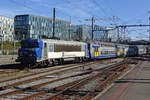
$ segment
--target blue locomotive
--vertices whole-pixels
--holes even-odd
[[[37,64],[41,65],[45,65],[58,63],[61,64],[66,60],[72,60],[76,62],[80,62],[85,61],[89,59],[100,59],[105,58],[120,57],[121,55],[126,56],[135,56],[139,54],[141,55],[146,53],[146,46],[126,45],[114,43],[101,42],[97,41],[93,42],[87,42],[69,41],[60,40],[46,39],[29,39],[27,40],[22,40],[21,43],[21,47],[18,51],[18,57],[16,60],[17,62],[21,62],[22,64],[33,65]]]

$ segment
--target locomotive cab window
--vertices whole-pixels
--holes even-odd
[[[21,42],[21,48],[38,48],[39,47],[38,42]]]
[[[47,48],[47,43],[44,43],[44,48]]]

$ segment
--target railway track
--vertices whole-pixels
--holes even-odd
[[[36,93],[32,95],[24,97],[25,98],[18,99],[21,100],[28,100],[39,97],[42,95],[46,96],[42,99],[44,100],[46,99],[47,100],[61,100],[68,99],[72,99],[74,98],[70,98],[73,94],[74,96],[75,94],[74,99],[78,99],[81,98],[81,94],[83,96],[82,99],[83,100],[91,100],[91,98],[95,96],[97,93],[101,91],[111,82],[123,71],[128,67],[128,61],[125,61],[118,63],[108,67],[99,72],[98,70],[94,70],[91,72],[96,72],[94,71],[98,72],[93,75],[90,75],[81,79],[65,84],[51,89]],[[85,91],[80,91],[79,88],[93,80],[98,79],[96,78],[100,78],[99,82],[98,83],[98,84],[94,90],[90,91],[86,90],[88,91],[83,90]],[[101,79],[102,77],[103,79],[103,80]],[[80,98],[75,98],[78,97]],[[46,97],[48,98],[45,98]]]
[[[20,76],[13,78],[5,80],[0,81],[0,83],[8,82],[11,81],[19,79],[24,78],[35,75],[49,72],[51,71],[51,72],[55,70],[63,69],[64,68],[71,67],[75,64],[70,64],[72,65],[67,65],[63,67],[55,68],[46,70],[33,73],[21,76]]]
[[[15,82],[11,84],[4,86],[1,87],[1,90],[6,89],[13,88],[11,87],[17,86],[21,84],[23,84],[31,82],[37,80],[39,80],[46,77],[46,76],[50,76],[62,73],[66,71],[72,70],[78,68],[88,65],[92,64],[94,63],[85,63],[87,64],[83,64],[75,66],[68,66],[55,69],[54,68],[55,72],[53,72],[51,71],[53,70],[43,71],[45,72],[40,72],[28,75],[20,77],[15,78],[13,79],[7,80],[0,82],[0,83],[7,82],[5,81],[9,82],[13,80],[20,79],[22,79],[26,77],[28,78],[29,76],[38,75],[38,76],[36,77],[21,81],[17,82]],[[39,74],[42,74],[40,73],[45,73],[47,74],[41,75],[39,76]],[[59,70],[57,69],[63,69],[59,71],[55,71],[57,70]],[[51,72],[53,73],[48,73],[46,72]]]
[[[51,100],[62,99],[60,100],[71,98],[69,97],[73,94],[71,93],[75,94],[74,92],[76,91],[79,92],[79,91],[84,93],[81,94],[82,95],[86,95],[82,97],[79,97],[81,95],[80,94],[77,94],[78,95],[74,96],[74,99],[78,99],[81,98],[82,100],[91,100],[93,96],[94,97],[96,93],[101,91],[117,76],[127,67],[127,63],[125,61],[121,62],[117,64],[116,64],[111,67],[105,69],[101,72],[99,72],[92,76],[90,76],[86,78],[81,79],[74,83],[74,82],[70,84],[65,84],[67,85],[60,86],[55,89],[55,91],[60,91],[51,96],[47,98],[47,100]],[[98,84],[99,84],[96,88],[91,91],[86,90],[82,91],[78,88],[84,87],[82,86],[92,81],[98,79],[96,78],[100,78],[100,80],[97,80]],[[65,94],[71,94],[69,95],[65,96],[67,95]],[[78,97],[80,98],[76,98],[77,97]],[[104,79],[101,79],[102,78]]]
[[[104,68],[90,69],[82,72],[67,76],[63,76],[63,77],[51,80],[38,84],[30,86],[23,88],[16,87],[14,90],[0,94],[0,98],[4,98],[3,99],[7,98],[7,100],[13,100],[11,99],[18,100],[33,100],[31,99],[37,100],[35,99],[41,100],[39,99],[43,100],[47,99],[48,100],[55,99],[53,100],[60,99],[62,100],[67,99],[77,99],[82,98],[83,100],[87,100],[87,98],[91,98],[95,96],[97,93],[101,91],[111,82],[125,69],[126,69],[129,61],[127,60],[126,60],[110,66],[110,65]],[[91,84],[92,81],[98,84],[94,87],[94,89],[85,90],[84,87],[86,84],[88,88],[87,82],[88,83]],[[17,84],[11,84],[1,88],[4,89],[1,91],[14,87],[14,85],[17,86],[20,84],[22,84],[27,82],[24,81],[23,83],[22,82]],[[52,86],[52,84],[55,84],[64,81],[64,83],[63,84],[59,84],[55,86]],[[42,76],[42,77],[33,79],[35,80],[40,79],[46,76]],[[65,83],[65,82],[66,81],[70,79],[71,77],[72,79],[73,80],[69,82],[69,81]],[[85,67],[89,65],[89,62],[87,65],[83,64],[84,68]],[[92,62],[94,63],[90,63],[91,65],[99,62]],[[55,72],[55,74],[59,74],[59,72]],[[78,67],[82,67],[80,64]],[[60,73],[66,72],[62,70],[62,72]],[[26,81],[28,82],[32,81],[30,80]],[[50,86],[50,88],[47,88],[47,86]],[[71,69],[72,70],[75,68]],[[53,73],[49,74],[50,75]]]
[[[92,62],[80,64],[76,65],[77,64],[66,65],[62,67],[63,66],[55,68],[42,71],[29,74],[21,76],[20,76],[13,78],[12,78],[5,80],[0,81],[0,90],[8,89],[15,86],[25,83],[27,83],[31,82],[35,80],[38,80],[47,76],[50,76],[62,73],[68,71],[83,67],[88,65],[99,63],[99,61],[92,61]],[[24,79],[21,81],[19,80]],[[28,78],[31,77],[33,78]],[[12,83],[10,82],[13,81]],[[36,77],[33,77],[34,76]]]
[[[13,73],[15,71],[10,71],[0,70],[0,74],[4,74]]]
[[[59,68],[54,68],[53,70],[63,69],[64,70],[54,72],[49,74],[47,74],[37,77],[21,81],[12,83],[4,86],[1,86],[0,90],[1,88],[0,98],[7,96],[13,95],[14,94],[21,93],[21,91],[19,90],[15,90],[8,92],[4,93],[6,92],[2,92],[13,87],[23,84],[31,82],[37,80],[39,80],[47,76],[57,74],[62,73],[66,71],[72,70],[78,68],[80,68],[84,66],[84,67],[87,66],[88,66],[92,64],[97,63],[99,62],[95,61],[93,62],[92,62],[84,64],[80,64],[76,66],[72,66],[71,68],[71,66],[67,66]],[[14,78],[8,80],[0,81],[0,84],[8,82],[10,83],[10,81],[16,80],[31,76],[37,74],[48,72],[49,71],[43,71],[45,72],[40,72],[32,74],[27,75]],[[89,73],[91,72],[83,72],[85,73],[81,73],[76,75],[68,76],[61,79],[65,79],[71,77],[79,76],[83,74]],[[39,85],[35,85],[34,88],[39,87],[41,85],[49,84],[50,83],[54,82],[56,81],[53,81],[49,82],[43,83]],[[24,88],[23,90],[25,90]],[[66,68],[68,69],[65,69]]]
[[[1,78],[0,83],[11,81],[19,79],[24,78],[35,75],[45,73],[50,71],[59,70],[64,68],[71,67],[77,64],[71,64],[67,65],[69,64],[65,65],[67,64],[63,65],[63,68],[61,64],[60,66],[62,67],[55,68],[55,67],[51,69],[47,68],[49,69],[44,68],[44,71],[38,71],[29,73],[23,70],[11,69],[12,68],[8,69],[4,69],[6,68],[0,70],[1,77],[0,75]],[[11,77],[14,76],[14,78],[10,78],[6,79],[7,77]],[[16,75],[17,75],[20,74],[17,78]],[[103,60],[104,61],[107,59]],[[26,69],[29,70],[31,69]],[[109,60],[108,58],[107,60]]]

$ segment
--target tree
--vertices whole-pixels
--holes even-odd
[[[80,41],[83,39],[76,34],[75,33],[72,37],[73,40]]]

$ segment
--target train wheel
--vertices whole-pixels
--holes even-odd
[[[83,63],[84,62],[84,58],[80,58],[80,62]]]
[[[62,64],[64,64],[64,59],[62,57],[61,62],[62,60]]]
[[[50,64],[50,63],[47,59],[45,62],[46,67],[47,66],[51,65]]]
[[[54,60],[52,60],[52,66],[55,66],[56,64]]]
[[[83,62],[83,58],[82,57],[78,57],[77,59],[77,63],[82,63]]]
[[[27,67],[30,68],[31,68],[31,64],[27,64]]]
[[[59,64],[61,64],[59,65],[64,64],[64,59],[63,58],[59,59],[58,65]]]
[[[57,60],[59,65],[63,64],[62,63],[61,59],[59,59]]]
[[[75,63],[80,63],[80,58],[78,57],[76,58],[75,59]]]

